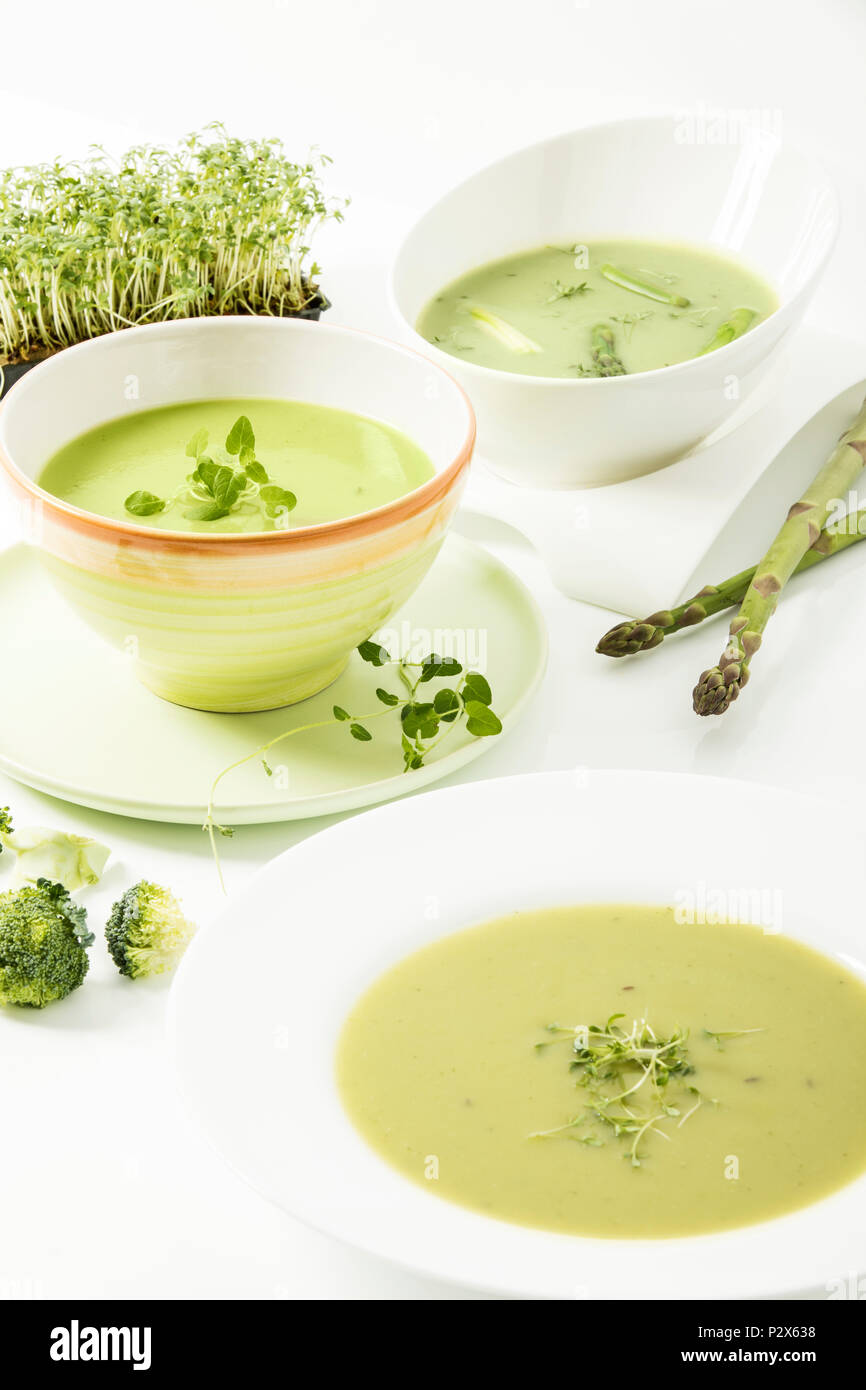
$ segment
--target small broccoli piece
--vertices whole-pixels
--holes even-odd
[[[0,836],[7,834],[11,834],[13,830],[13,825],[9,807],[0,807]],[[3,845],[0,840],[0,853],[2,853]]]
[[[89,967],[87,949],[95,939],[87,927],[85,909],[72,901],[68,892],[61,884],[42,878],[36,884],[0,894],[0,1004],[40,1008],[63,998],[83,983]]]
[[[197,929],[182,913],[179,902],[169,890],[153,882],[141,881],[129,889],[114,905],[108,920],[105,933],[109,951],[121,974],[133,978],[160,974],[173,969]]]

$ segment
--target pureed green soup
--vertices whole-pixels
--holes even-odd
[[[775,291],[750,269],[733,258],[702,247],[634,240],[605,240],[582,246],[544,247],[478,267],[447,286],[423,310],[416,324],[419,334],[449,354],[480,365],[523,374],[551,377],[608,376],[644,372],[685,361],[722,345],[756,326],[779,306]]]
[[[207,533],[268,531],[328,522],[369,511],[409,493],[433,476],[434,468],[427,454],[404,434],[387,424],[351,412],[299,401],[268,399],[203,400],[147,410],[107,422],[70,441],[47,461],[37,481],[44,490],[96,515],[159,529]],[[253,474],[250,495],[236,498],[227,514],[209,520],[199,514],[221,510],[191,496],[183,484],[200,463],[188,448],[198,436],[199,458],[211,457],[215,465]],[[223,444],[236,422],[245,417],[254,429],[254,465],[247,454],[227,457]],[[139,501],[131,512],[126,500],[144,494],[166,502],[184,488],[179,498],[156,512]],[[297,502],[290,510],[279,505],[281,492],[290,492]],[[266,507],[260,499],[266,488],[276,488],[274,505]],[[268,477],[264,484],[255,482],[263,470]]]
[[[338,1076],[344,1107],[362,1134],[395,1168],[433,1193],[500,1219],[561,1232],[608,1237],[666,1237],[732,1228],[774,1217],[821,1198],[866,1170],[866,986],[842,965],[783,935],[767,934],[753,926],[681,924],[669,908],[602,904],[521,913],[447,936],[408,956],[373,983],[347,1018],[339,1044]]]

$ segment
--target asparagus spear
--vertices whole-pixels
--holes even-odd
[[[503,346],[519,353],[540,353],[542,349],[540,345],[502,317],[480,306],[475,306],[470,309],[471,316],[492,336]]]
[[[671,609],[659,611],[642,620],[626,620],[613,627],[599,641],[595,651],[614,659],[655,648],[669,635],[699,623],[728,607],[740,604],[754,576],[757,567],[753,566],[726,580],[718,586],[707,585],[686,602]],[[846,518],[846,530],[842,533],[823,531],[803,557],[793,573],[800,573],[829,558],[866,537],[866,507]]]
[[[612,328],[607,323],[598,323],[591,329],[592,358],[595,369],[594,375],[605,377],[627,374],[624,365],[616,353],[615,346],[615,336]]]
[[[620,287],[658,302],[681,308],[689,307],[691,301],[682,295],[674,295],[667,291],[639,280],[609,263],[605,263],[601,268],[601,275],[612,283]]]
[[[865,399],[856,419],[845,433],[801,500],[794,504],[763,560],[757,566],[741,604],[730,625],[728,643],[717,665],[703,672],[693,693],[693,709],[700,715],[723,714],[749,679],[751,660],[761,645],[763,632],[778,603],[779,594],[810,546],[814,545],[827,521],[835,500],[846,496],[866,463],[866,403]]]
[[[697,355],[704,355],[714,351],[726,345],[747,331],[757,315],[756,311],[746,308],[738,308],[733,311],[727,320],[719,325],[712,338],[700,351]]]

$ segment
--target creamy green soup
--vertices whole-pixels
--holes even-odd
[[[199,532],[248,532],[323,523],[365,512],[397,499],[424,483],[435,472],[428,455],[412,440],[388,424],[350,412],[292,400],[232,399],[198,401],[140,412],[105,423],[72,440],[47,461],[37,481],[46,491],[90,513],[155,528]],[[238,417],[248,418],[254,430],[254,456],[267,474],[267,486],[291,492],[297,503],[290,511],[272,506],[273,516],[260,503],[254,480],[248,498],[238,498],[227,515],[208,519],[188,514],[208,510],[186,493],[159,512],[129,512],[126,500],[142,492],[165,501],[173,497],[197,464],[187,447],[202,429],[208,433],[201,450],[226,466],[224,443]],[[231,467],[240,468],[239,458],[228,458]]]
[[[485,366],[523,374],[552,377],[608,376],[644,372],[678,363],[718,347],[756,326],[779,306],[775,291],[742,262],[706,248],[632,240],[607,240],[584,245],[540,248],[476,268],[444,288],[423,310],[416,325],[421,335],[451,355]]]
[[[843,966],[792,940],[748,926],[682,926],[668,908],[602,905],[519,913],[445,938],[405,958],[365,992],[345,1024],[336,1058],[340,1091],[349,1116],[370,1144],[397,1169],[435,1194],[507,1221],[564,1232],[605,1237],[666,1237],[752,1224],[810,1203],[861,1174],[866,1166],[866,987]],[[643,1060],[621,1065],[604,1035],[638,1038]],[[671,1072],[664,1085],[637,1084],[653,1053],[644,1028],[654,1034],[656,1077],[666,1056]],[[574,1030],[591,1026],[588,1044],[600,1054],[599,1077],[588,1075]],[[627,1111],[638,1117],[635,1127],[618,1135],[611,1120]],[[646,1118],[655,1123],[637,1135]]]

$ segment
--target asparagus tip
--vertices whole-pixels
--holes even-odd
[[[730,660],[722,667],[718,665],[703,672],[693,691],[693,710],[700,716],[722,715],[736,699],[749,678],[748,666],[738,660]]]
[[[664,638],[664,629],[648,621],[624,621],[611,629],[600,639],[595,650],[599,654],[614,658],[618,658],[634,654],[641,651],[649,650],[661,643]]]

